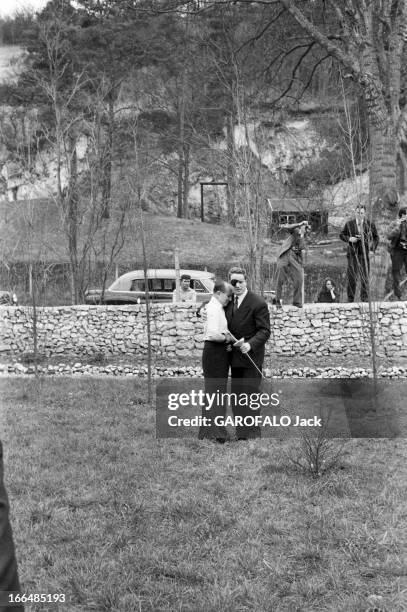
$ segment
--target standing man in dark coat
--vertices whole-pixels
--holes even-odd
[[[0,592],[20,591],[20,587],[17,572],[17,567],[11,528],[9,520],[9,510],[8,499],[3,480],[3,466],[2,445],[0,440]],[[1,612],[24,611],[23,605],[6,606],[4,601],[0,601],[0,608]]]
[[[259,393],[262,375],[261,373],[265,354],[265,344],[270,336],[270,318],[268,306],[264,299],[251,291],[247,290],[247,280],[245,270],[234,267],[229,272],[229,278],[234,294],[234,299],[226,308],[226,316],[229,331],[238,341],[244,340],[232,348],[231,357],[231,393],[244,394]],[[240,425],[236,427],[237,440],[260,437],[260,427]],[[260,414],[260,409],[254,410],[247,405],[243,405],[233,402],[232,407],[234,417],[239,416],[243,417],[247,416],[254,417]]]
[[[358,205],[356,209],[356,213],[355,217],[347,221],[340,235],[340,239],[348,244],[347,252],[348,268],[348,280],[347,293],[349,302],[354,302],[357,280],[360,275],[361,285],[361,301],[367,301],[368,297],[368,289],[370,265],[369,254],[370,251],[374,253],[379,242],[379,236],[374,222],[366,218],[366,207],[363,205]]]
[[[390,252],[392,263],[393,286],[395,295],[400,301],[402,295],[400,285],[401,272],[404,265],[406,273],[407,271],[407,207],[401,207],[398,213],[398,218],[390,227],[387,236],[388,240],[390,240]]]

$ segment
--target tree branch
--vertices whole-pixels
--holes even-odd
[[[308,42],[303,44],[300,44],[296,45],[286,52],[281,52],[273,59],[271,61],[263,70],[263,74],[264,73],[268,72],[275,63],[280,59],[281,59],[280,66],[276,71],[277,73],[280,68],[283,61],[286,58],[292,53],[297,50],[306,47],[308,51],[311,44],[312,47],[315,43],[313,40],[312,42]]]
[[[285,11],[287,9],[283,8],[272,20],[270,20],[262,30],[254,36],[249,39],[243,43],[242,44],[236,51],[236,53],[239,53],[243,48],[249,44],[253,44],[256,41],[260,39],[271,26],[272,25],[276,22]]]
[[[273,103],[275,103],[282,99],[290,90],[294,82],[297,71],[299,68],[303,60],[308,54],[311,50],[315,43],[313,40],[308,46],[308,47],[300,57],[296,64],[295,65],[292,72],[291,77],[289,84],[285,90],[276,98],[278,99],[273,100]]]
[[[331,57],[328,53],[326,55],[315,63],[312,70],[308,80],[299,96],[299,99],[301,99],[307,89],[310,85],[316,70],[320,64],[322,64],[325,60],[330,58]]]
[[[355,77],[359,77],[360,73],[360,67],[357,61],[351,56],[345,52],[338,46],[331,42],[331,40],[316,27],[294,3],[293,0],[281,0],[282,3],[297,22],[312,38],[316,42],[322,46],[330,55],[334,57],[343,64],[346,68],[350,70]]]
[[[322,46],[329,54],[335,58],[345,67],[350,70],[351,74],[364,90],[369,112],[373,121],[379,126],[384,126],[387,122],[388,116],[380,84],[377,79],[377,61],[375,65],[374,51],[371,47],[372,39],[366,40],[365,57],[368,61],[368,69],[371,68],[370,72],[365,69],[362,72],[362,67],[357,59],[336,45],[312,23],[298,7],[294,4],[294,0],[281,0],[282,4],[286,7],[289,12],[304,30],[309,33],[312,39]],[[346,0],[346,10],[350,11],[355,17],[356,21],[360,22],[361,13],[359,4],[357,4],[357,9],[351,4],[350,0]],[[365,27],[369,27],[369,20],[371,16],[371,5],[369,12],[365,0],[361,0],[367,11],[366,16],[362,15]],[[354,29],[357,36],[357,28]]]

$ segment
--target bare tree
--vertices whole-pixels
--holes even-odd
[[[84,116],[79,102],[87,78],[83,70],[68,77],[71,63],[70,49],[67,47],[65,33],[68,25],[56,9],[50,19],[40,21],[38,27],[39,40],[43,46],[46,63],[45,69],[32,67],[27,76],[31,82],[45,97],[52,115],[52,128],[48,128],[46,124],[42,123],[43,134],[56,157],[56,189],[55,200],[61,213],[67,237],[71,272],[71,303],[77,303],[79,298],[78,283],[78,209],[79,202],[77,145],[81,134],[81,124]],[[64,186],[63,174],[67,175]]]
[[[153,359],[152,336],[152,311],[149,290],[149,281],[148,274],[150,255],[148,247],[148,231],[143,210],[143,203],[150,188],[153,182],[152,173],[152,165],[149,154],[148,138],[142,145],[139,134],[137,117],[135,116],[132,127],[132,133],[135,161],[132,172],[129,173],[127,177],[131,192],[134,198],[131,217],[131,221],[132,233],[139,236],[141,243],[142,259],[144,275],[144,292],[146,316],[147,358],[147,401],[151,405],[152,397],[152,375]]]
[[[377,333],[378,314],[377,301],[377,292],[376,281],[373,282],[372,274],[369,274],[370,264],[370,256],[366,249],[364,237],[362,236],[361,244],[362,250],[362,261],[358,267],[358,273],[361,283],[367,285],[367,299],[368,309],[367,313],[362,310],[362,317],[365,321],[365,328],[369,336],[374,384],[376,389],[378,374]],[[351,161],[352,178],[356,189],[356,206],[364,204],[361,193],[360,184],[357,174],[357,166],[364,166],[364,160],[362,159],[364,148],[363,146],[358,146],[360,157],[358,160],[355,148],[355,131],[360,137],[361,133],[360,126],[352,120],[352,116],[350,110],[349,102],[342,81],[342,95],[344,104],[345,118],[345,123],[342,127],[344,131],[345,142],[348,149],[348,154]],[[370,221],[372,221],[372,210],[370,210]]]
[[[407,164],[407,107],[401,94],[406,83],[404,65],[407,35],[407,3],[403,0],[386,1],[376,0],[349,0],[340,3],[335,0],[329,0],[332,20],[324,26],[313,21],[311,13],[307,13],[307,9],[294,0],[280,0],[282,4],[307,34],[342,65],[347,75],[357,83],[364,95],[370,138],[370,199],[373,213],[382,229],[395,215],[395,206],[398,201],[398,190],[397,173],[403,176],[401,184],[406,185],[405,175]],[[388,255],[384,245],[379,245],[381,263],[375,277],[381,294],[384,295],[385,271],[387,272]]]

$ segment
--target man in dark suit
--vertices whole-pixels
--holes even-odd
[[[229,272],[229,280],[233,288],[234,298],[226,308],[226,316],[229,331],[239,342],[234,345],[230,354],[231,372],[231,394],[243,394],[259,393],[262,375],[261,373],[265,354],[265,344],[270,336],[270,317],[268,307],[264,299],[247,289],[247,280],[245,271],[240,268],[232,268]],[[260,437],[260,427],[254,426],[237,425],[236,430],[237,439],[243,440],[250,438]],[[254,410],[247,405],[241,405],[237,402],[232,402],[232,408],[234,416],[255,416],[260,414],[260,409]]]
[[[393,287],[395,296],[400,300],[402,299],[402,293],[400,285],[401,273],[403,265],[407,273],[407,207],[401,207],[398,213],[398,219],[392,223],[388,231],[387,237],[390,242],[389,249],[391,257],[392,263]]]
[[[9,510],[8,499],[3,480],[3,468],[2,445],[0,440],[0,592],[20,591],[20,587],[17,572],[17,567],[11,528],[9,521]],[[22,605],[7,606],[4,601],[0,601],[0,609],[2,612],[21,611],[24,609]]]
[[[356,207],[356,213],[355,217],[347,221],[340,235],[340,239],[348,244],[347,252],[348,268],[348,282],[347,293],[349,302],[353,302],[355,297],[357,279],[360,275],[361,283],[361,301],[367,301],[368,297],[368,290],[370,263],[369,256],[370,251],[374,253],[379,242],[379,236],[374,222],[366,218],[366,208],[363,204]]]

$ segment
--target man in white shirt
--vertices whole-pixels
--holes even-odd
[[[190,284],[191,282],[191,276],[187,274],[182,274],[180,280],[180,293],[179,302],[190,302],[195,303],[197,298],[195,290],[191,288]],[[177,302],[176,288],[173,292],[173,303]]]
[[[226,393],[229,368],[229,359],[228,344],[232,339],[228,331],[224,307],[228,304],[233,293],[232,287],[222,280],[217,280],[214,286],[213,295],[205,308],[204,339],[204,347],[202,357],[202,365],[205,382],[205,393],[213,395],[220,398],[222,393]],[[224,443],[227,437],[226,428],[215,422],[216,417],[226,417],[226,404],[215,400],[211,406],[203,407],[202,416],[206,418],[208,424],[200,427],[199,435],[200,439],[206,438],[211,439],[219,443]]]

